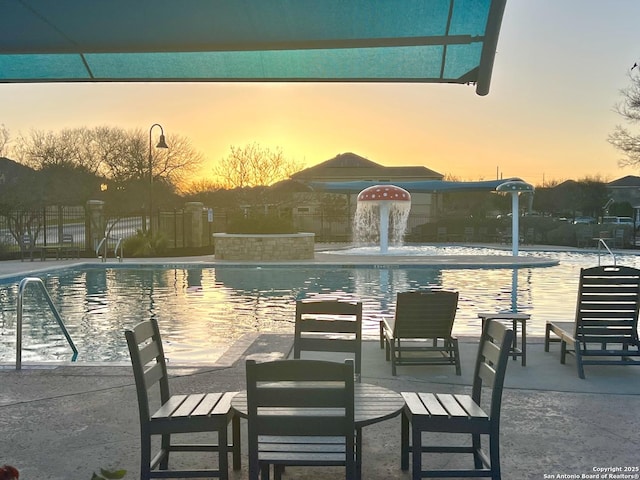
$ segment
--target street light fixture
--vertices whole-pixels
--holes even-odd
[[[148,159],[149,181],[149,230],[150,236],[152,233],[152,226],[153,204],[153,168],[152,145],[152,131],[155,126],[159,127],[161,131],[158,144],[157,143],[156,148],[162,148],[167,149],[168,147],[167,142],[166,144],[163,128],[160,124],[156,123],[150,127],[149,134],[149,154]]]

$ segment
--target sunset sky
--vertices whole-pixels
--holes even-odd
[[[266,148],[281,149],[286,157],[311,166],[345,152],[352,152],[384,165],[424,166],[462,180],[485,180],[518,176],[537,186],[553,180],[599,176],[605,181],[640,172],[640,168],[619,168],[620,154],[606,140],[616,125],[625,123],[613,108],[621,99],[620,90],[630,84],[629,73],[634,62],[640,62],[640,0],[507,0],[489,95],[477,97],[474,86],[418,84],[278,84],[221,83],[173,84],[0,84],[0,120],[14,137],[31,129],[56,131],[62,128],[105,125],[147,130],[154,123],[160,123],[168,137],[177,133],[190,138],[195,148],[208,159],[200,175],[212,178],[212,165],[229,154],[231,145],[239,147],[255,142]]]

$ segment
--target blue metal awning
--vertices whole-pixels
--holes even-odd
[[[506,0],[134,0],[0,0],[0,82],[215,81],[419,82],[476,84],[477,94],[488,94],[497,41]]]
[[[358,193],[368,187],[375,185],[383,185],[392,184],[402,188],[411,193],[442,193],[458,191],[495,191],[498,186],[511,181],[523,181],[515,177],[507,179],[485,181],[459,182],[434,180],[420,181],[404,181],[384,182],[362,181],[340,182],[310,182],[309,184],[315,191],[324,191],[328,193]]]

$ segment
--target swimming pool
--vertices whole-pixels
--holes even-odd
[[[379,318],[393,314],[396,292],[412,289],[438,287],[458,290],[460,294],[459,308],[454,326],[454,334],[478,336],[481,325],[476,313],[484,311],[518,310],[533,315],[527,331],[531,335],[543,336],[545,320],[573,319],[579,267],[598,265],[598,255],[581,253],[522,252],[521,255],[554,257],[561,263],[552,267],[490,268],[457,268],[403,265],[343,266],[320,265],[298,266],[228,266],[200,264],[147,265],[66,269],[40,275],[79,350],[78,362],[111,361],[129,361],[123,330],[154,316],[160,323],[167,356],[170,362],[192,362],[204,364],[214,362],[229,346],[246,334],[259,333],[292,333],[296,298],[327,292],[341,292],[358,297],[364,302],[364,338],[377,338]],[[71,352],[37,289],[27,289],[24,303],[23,362],[69,360]],[[13,363],[15,358],[15,328],[17,283],[0,284],[0,362]],[[618,256],[618,264],[637,266],[639,258],[634,255]]]

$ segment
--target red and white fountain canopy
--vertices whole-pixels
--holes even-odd
[[[357,201],[368,201],[372,202],[387,201],[411,201],[411,196],[409,192],[395,185],[374,185],[363,190],[358,194]]]

